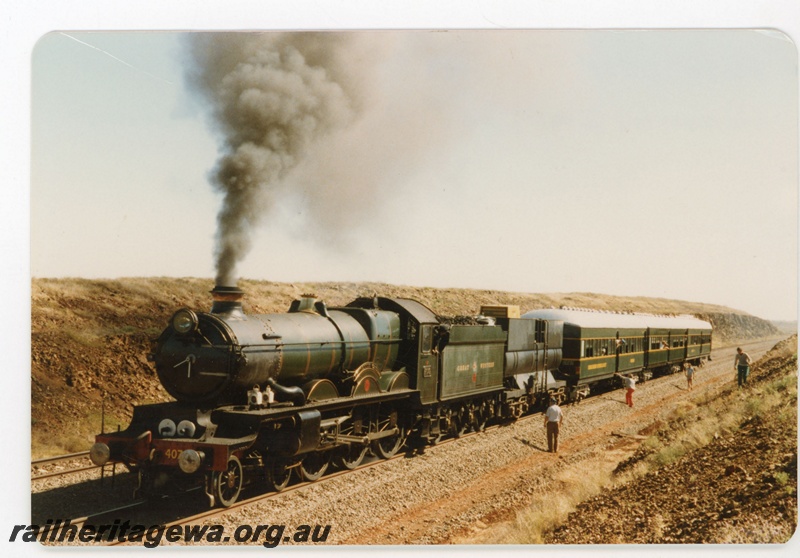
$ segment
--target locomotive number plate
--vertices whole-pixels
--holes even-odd
[[[181,452],[180,450],[174,448],[170,448],[165,450],[163,454],[166,460],[174,461],[177,460]]]

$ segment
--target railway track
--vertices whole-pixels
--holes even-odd
[[[89,451],[84,451],[64,455],[39,459],[31,461],[31,470],[37,470],[38,468],[65,462],[80,461],[88,461]],[[84,466],[66,469],[31,475],[31,481],[61,476],[100,468],[92,464]]]
[[[31,462],[31,466],[39,465],[39,466],[77,459],[89,456],[89,451],[84,451],[75,453],[52,457],[35,460]]]

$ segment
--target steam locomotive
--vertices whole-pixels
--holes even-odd
[[[577,401],[589,394],[591,387],[613,381],[615,371],[638,374],[644,380],[655,371],[670,371],[688,361],[700,364],[711,351],[711,324],[692,318],[665,318],[604,314],[602,320],[590,313],[530,312],[521,316],[516,306],[484,306],[477,318],[444,319],[416,300],[366,296],[339,308],[330,308],[311,294],[294,301],[286,314],[244,314],[241,289],[215,286],[210,313],[179,309],[155,343],[151,358],[163,386],[176,401],[135,407],[130,425],[124,431],[98,434],[89,454],[94,464],[121,463],[139,474],[139,491],[160,492],[174,486],[202,485],[212,507],[233,505],[246,483],[262,479],[270,490],[282,491],[294,474],[307,481],[317,480],[331,466],[353,470],[369,454],[388,459],[406,446],[419,447],[471,430],[482,430],[489,421],[516,418],[535,408],[542,408],[549,399]]]

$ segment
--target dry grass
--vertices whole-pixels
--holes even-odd
[[[687,449],[683,443],[675,443],[677,444],[672,444],[663,448],[654,454],[650,459],[654,466],[653,468],[658,468],[674,462],[681,458],[687,451]]]
[[[649,438],[645,442],[656,450],[648,458],[651,470],[673,462],[691,450],[707,445],[715,437],[737,431],[743,422],[767,414],[774,415],[776,410],[781,411],[786,421],[796,420],[796,409],[793,416],[791,410],[782,406],[786,399],[780,392],[788,391],[788,396],[796,399],[797,383],[797,375],[789,375],[742,393],[739,398],[709,400],[704,397],[704,404],[699,407],[694,403],[680,403],[671,415],[676,420],[682,420],[683,426],[679,430],[670,432],[672,436],[669,444],[662,444]]]
[[[100,411],[91,410],[83,420],[77,422],[57,437],[46,434],[32,427],[31,434],[31,454],[34,459],[49,457],[84,451],[88,450],[94,442],[95,435],[100,432],[103,419]],[[123,430],[127,425],[129,421],[120,418],[107,411],[105,415],[104,428],[105,432],[117,430],[118,426]]]
[[[586,468],[585,463],[561,472],[554,482],[555,490],[539,497],[529,508],[518,514],[514,523],[499,531],[495,540],[488,544],[506,543],[511,544],[541,544],[543,540],[542,535],[564,522],[579,503],[596,495],[611,482],[613,468],[608,465]]]
[[[94,437],[88,433],[82,435],[76,432],[68,434],[56,439],[48,436],[43,436],[39,433],[33,430],[31,440],[31,455],[35,458],[41,458],[50,457],[86,451],[91,447]]]

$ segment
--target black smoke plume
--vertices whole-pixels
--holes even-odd
[[[210,104],[213,123],[220,135],[221,155],[210,175],[213,185],[223,196],[223,204],[219,213],[215,253],[218,285],[236,285],[236,266],[250,250],[252,230],[275,203],[284,181],[303,159],[315,142],[334,131],[348,126],[354,119],[363,101],[356,92],[363,81],[356,73],[363,51],[350,35],[325,33],[198,33],[189,38],[189,50],[192,62],[188,80]]]

